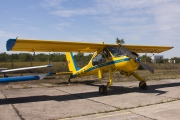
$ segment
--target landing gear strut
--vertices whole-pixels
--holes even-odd
[[[139,76],[139,75],[134,72],[131,74],[140,81],[139,84],[139,88],[142,89],[147,89],[147,85],[145,80],[143,80],[145,79]]]
[[[72,76],[71,74],[68,80],[68,82],[70,85]]]
[[[104,95],[107,94],[107,90],[112,84],[112,70],[110,66],[109,69],[109,83],[108,81],[106,86],[104,85],[99,86],[99,93]]]

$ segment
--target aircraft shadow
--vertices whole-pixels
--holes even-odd
[[[0,105],[11,104],[15,104],[26,103],[33,102],[50,101],[52,100],[57,101],[68,101],[72,100],[85,99],[97,97],[103,97],[103,95],[101,95],[98,93],[98,89],[99,85],[96,85],[94,84],[89,83],[86,85],[97,86],[97,91],[95,92],[93,92],[79,93],[63,95],[53,96],[44,95],[34,96],[20,97],[16,98],[12,98],[0,99]],[[157,93],[157,95],[160,95],[165,93],[168,91],[164,91],[158,90],[156,89],[171,87],[180,86],[180,85],[179,81],[178,83],[161,84],[155,85],[151,85],[147,88],[149,89],[143,90],[139,89],[139,87],[129,87],[115,86],[111,86],[109,90],[108,89],[108,94],[104,96],[106,96],[119,95],[124,94],[136,92],[139,93]]]

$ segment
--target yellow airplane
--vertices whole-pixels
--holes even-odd
[[[18,38],[14,39],[10,39],[8,40],[6,45],[7,51],[18,51],[39,52],[66,52],[66,56],[69,69],[70,72],[57,72],[54,74],[68,74],[70,75],[69,82],[71,78],[72,78],[84,76],[94,74],[98,74],[98,78],[103,78],[103,73],[108,71],[109,75],[109,81],[108,81],[106,86],[104,85],[99,86],[99,93],[102,94],[107,94],[107,88],[109,88],[112,84],[112,73],[118,71],[123,75],[127,76],[131,76],[132,75],[140,81],[139,86],[140,89],[146,89],[147,85],[145,79],[141,77],[136,73],[135,72],[140,64],[152,73],[154,72],[154,70],[145,64],[141,62],[139,57],[137,53],[158,53],[163,52],[172,48],[174,47],[170,46],[157,46],[137,45],[113,44],[95,43],[77,42],[73,42],[49,40],[39,40],[23,39]],[[77,66],[74,58],[72,52],[91,53],[93,52],[94,54],[88,64],[82,68],[78,68],[78,66]]]

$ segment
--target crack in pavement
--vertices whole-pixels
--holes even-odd
[[[76,96],[77,97],[81,99],[85,99],[93,102],[102,104],[108,106],[112,107],[116,109],[118,109],[120,108],[107,104],[94,100],[87,98],[84,97],[79,95],[70,93],[66,91],[64,91],[60,89],[55,89],[60,91],[66,93],[68,93],[70,95]]]
[[[8,99],[6,95],[4,94],[2,90],[1,91],[1,92],[4,96],[6,100],[11,106],[15,112],[21,120],[25,120],[25,118],[23,118],[19,111],[17,110],[19,109],[15,109],[17,108],[6,99]]]
[[[144,116],[142,117],[147,118],[152,120],[156,120],[158,119],[151,118],[147,116],[140,114],[130,111],[130,112],[139,116]]]
[[[80,117],[92,115],[100,114],[107,113],[116,112],[120,111],[127,110],[132,113],[137,115],[142,116],[149,119],[153,120],[157,120],[156,119],[148,117],[144,115],[136,113],[130,110],[137,108],[142,108],[143,107],[150,106],[160,104],[169,103],[167,102],[172,102],[180,100],[180,99],[175,100],[168,101],[161,103],[149,104],[141,106],[133,107],[132,107],[121,109],[120,108],[115,110],[111,110],[102,112],[87,114],[79,115],[68,117],[62,118],[62,120],[67,119],[73,119],[75,117]],[[59,120],[61,120],[60,118]]]

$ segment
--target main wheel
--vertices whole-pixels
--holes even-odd
[[[105,85],[101,85],[100,87],[99,85],[99,93],[102,94],[107,94],[107,87]]]
[[[142,89],[147,89],[147,85],[146,82],[141,81],[139,84],[139,88]]]

